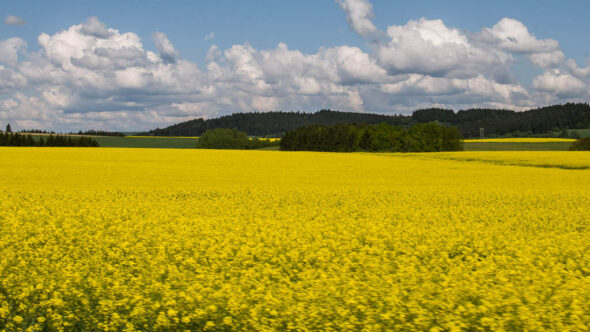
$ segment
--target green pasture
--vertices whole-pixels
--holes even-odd
[[[590,135],[590,128],[586,128],[588,129],[572,129],[568,130],[568,133],[570,133],[574,131],[577,132],[580,136],[581,137],[589,137]]]
[[[101,147],[118,147],[141,148],[173,148],[186,149],[195,148],[197,138],[160,137],[94,137],[98,142]]]

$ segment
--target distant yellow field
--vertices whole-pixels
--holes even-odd
[[[575,139],[561,138],[499,138],[495,139],[467,139],[463,141],[470,143],[511,143],[509,142],[516,143],[540,143],[563,142],[572,142],[576,141]]]
[[[130,135],[132,136],[126,136],[124,137],[133,138],[183,138],[194,139],[198,139],[198,136],[136,136]]]
[[[189,137],[185,136],[127,136],[125,137],[134,138],[182,138],[197,139],[200,137],[196,136]],[[280,138],[258,138],[261,140],[265,140],[273,142],[276,141],[280,140]]]
[[[0,329],[13,330],[319,330],[378,331],[543,330],[562,331],[590,329],[590,152],[479,152],[394,154],[156,149],[0,148]]]

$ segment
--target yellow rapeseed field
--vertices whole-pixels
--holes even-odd
[[[306,152],[75,148],[0,148],[0,330],[105,330],[239,330],[458,331],[462,330],[519,331],[588,331],[590,323],[590,152],[473,152],[417,154],[310,153]]]

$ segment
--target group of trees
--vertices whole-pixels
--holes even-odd
[[[49,131],[37,129],[22,129],[17,132],[21,133],[26,134],[28,133],[33,134],[57,134],[53,131]]]
[[[84,136],[74,137],[76,136],[60,135],[55,135],[51,134],[46,136],[40,136],[36,139],[30,134],[22,134],[5,131],[4,133],[0,133],[0,146],[31,146],[64,147],[99,147],[98,142],[92,138]]]
[[[123,137],[126,135],[120,132],[109,131],[101,130],[97,130],[91,129],[93,130],[82,131],[80,130],[75,134],[80,135],[99,136],[108,136]]]
[[[213,129],[206,132],[198,138],[196,147],[206,149],[256,149],[273,146],[277,146],[279,142],[268,140],[263,140],[256,138],[249,138],[246,134],[235,129],[228,129],[220,128],[218,129]]]
[[[110,136],[123,137],[126,135],[120,132],[100,130],[96,130],[92,129],[92,130],[83,131],[79,130],[77,133],[71,132],[67,135],[77,135],[98,136]],[[53,131],[49,131],[37,129],[22,129],[17,132],[24,134],[30,133],[31,134],[57,134]],[[5,132],[11,133],[12,131],[11,125],[8,123],[6,126]]]
[[[590,106],[586,104],[579,104],[570,103],[551,106],[520,112],[509,110],[487,109],[469,109],[456,112],[452,110],[436,108],[424,109],[414,111],[412,115],[386,115],[325,110],[321,110],[315,113],[294,112],[238,113],[208,120],[196,119],[176,124],[162,129],[158,128],[141,134],[142,135],[169,136],[199,136],[208,130],[219,128],[234,128],[251,136],[268,137],[281,137],[285,132],[293,130],[303,126],[318,125],[330,126],[343,123],[358,123],[375,124],[384,123],[408,128],[417,123],[426,123],[435,121],[457,127],[464,137],[479,137],[480,133],[479,129],[484,127],[486,136],[496,137],[503,136],[558,136],[568,129],[590,128]]]
[[[444,126],[434,122],[423,124],[417,124],[408,129],[398,126],[392,126],[386,123],[376,125],[356,124],[338,124],[331,126],[315,125],[303,127],[286,133],[280,142],[280,149],[294,151],[302,150],[311,151],[325,151],[344,152],[361,151],[416,152],[453,151],[463,151],[463,143],[461,135],[456,128]]]

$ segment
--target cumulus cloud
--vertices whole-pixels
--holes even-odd
[[[11,15],[7,15],[4,20],[4,24],[8,25],[17,26],[21,26],[26,25],[26,21],[22,18],[17,16]]]
[[[466,35],[457,29],[447,27],[442,20],[430,20],[422,18],[418,20],[412,20],[402,26],[391,25],[387,30],[388,42],[377,45],[377,57],[380,63],[392,73],[417,73],[438,76],[474,76],[485,71],[496,70],[498,66],[506,65],[511,59],[511,55],[492,49],[485,49],[471,44]]]
[[[578,67],[578,66],[575,60],[571,59],[569,59],[566,64],[566,65],[568,69],[571,74],[578,78],[590,78],[590,66],[587,66],[582,68]]]
[[[527,54],[536,53],[544,53],[558,50],[559,44],[556,40],[550,39],[541,40],[537,38],[529,32],[527,27],[521,22],[510,18],[503,18],[491,28],[485,28],[482,33],[483,34],[482,38],[489,38],[491,42],[496,42],[500,48],[511,52]]]
[[[53,34],[41,33],[37,39],[41,50],[29,53],[25,42],[18,37],[0,41],[0,120],[22,127],[67,130],[98,128],[117,130],[149,129],[198,117],[209,118],[237,111],[312,110],[323,108],[386,113],[409,112],[420,107],[497,107],[523,109],[549,103],[589,97],[590,67],[580,67],[574,60],[566,59],[556,40],[535,38],[523,24],[512,19],[504,19],[492,27],[475,32],[464,31],[448,26],[441,20],[416,19],[401,25],[391,25],[385,33],[380,33],[371,21],[372,9],[367,1],[342,1],[338,3],[347,11],[351,27],[370,41],[369,51],[350,45],[319,48],[316,52],[304,53],[283,43],[268,49],[257,49],[249,44],[236,44],[224,49],[211,44],[202,69],[195,63],[182,58],[165,33],[155,32],[152,37],[157,52],[146,50],[140,37],[132,32],[122,32],[103,23],[96,17]],[[520,83],[511,72],[511,65],[524,56],[543,71],[529,86]]]
[[[86,23],[83,24],[79,30],[83,34],[100,38],[108,38],[113,35],[115,31],[111,29],[107,29],[106,24],[100,22],[96,15],[87,19]]]
[[[347,20],[353,30],[362,36],[369,36],[373,35],[378,31],[372,20],[373,16],[372,5],[368,0],[335,0],[346,13]]]
[[[176,59],[179,53],[175,49],[173,45],[169,40],[165,34],[161,32],[153,32],[152,38],[159,52],[161,57],[165,62],[172,63],[176,62]]]
[[[553,72],[545,72],[544,74],[537,77],[533,81],[533,87],[540,91],[549,93],[561,97],[581,97],[587,89],[587,85],[579,79],[567,73],[561,73],[558,71]]]
[[[482,42],[486,45],[496,47],[504,51],[513,53],[526,55],[531,62],[538,67],[545,68],[555,67],[563,63],[565,56],[559,48],[559,43],[553,39],[539,39],[529,32],[528,28],[520,21],[510,18],[504,18],[490,28],[485,28],[474,38],[478,41]]]
[[[0,62],[5,64],[14,65],[18,62],[19,53],[24,50],[25,50],[27,45],[25,41],[20,38],[15,37],[4,40],[0,40]]]
[[[214,32],[211,32],[205,36],[204,39],[206,41],[211,40],[215,38],[215,36]]]
[[[528,55],[529,60],[537,67],[546,68],[553,68],[558,66],[564,63],[565,57],[564,53],[559,50],[554,51],[539,53],[535,53]]]

